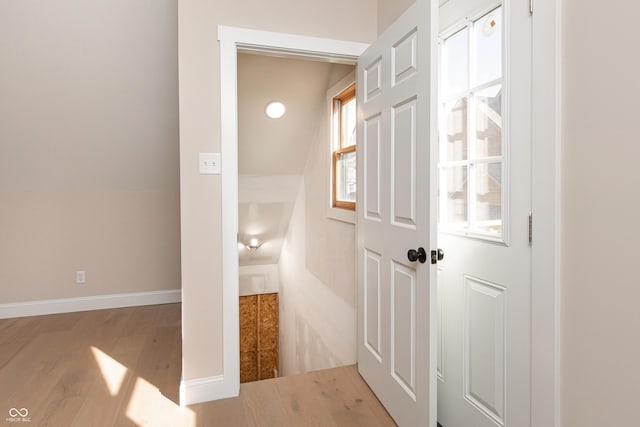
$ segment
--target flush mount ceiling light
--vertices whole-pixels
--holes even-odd
[[[274,119],[278,119],[282,117],[285,113],[286,109],[283,103],[279,102],[275,101],[277,102],[272,102],[268,104],[265,110],[266,115],[271,118]]]

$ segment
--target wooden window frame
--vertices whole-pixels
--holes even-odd
[[[356,151],[357,142],[353,145],[345,147],[346,136],[344,134],[342,119],[342,106],[352,100],[356,99],[356,84],[353,83],[339,94],[333,98],[332,111],[332,116],[333,124],[339,131],[333,133],[338,141],[332,141],[332,156],[332,193],[331,198],[332,202],[331,207],[354,211],[357,207],[355,202],[337,200],[337,164],[338,160],[341,155]]]

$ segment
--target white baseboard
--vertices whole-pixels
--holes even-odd
[[[6,304],[0,304],[0,319],[73,312],[127,307],[173,303],[181,302],[181,289],[176,290],[158,291],[105,295],[101,295],[85,297],[32,301]]]
[[[229,387],[229,384],[224,382],[224,375],[188,380],[182,380],[180,386],[180,405],[185,406],[205,402],[239,396],[239,389],[233,390]]]

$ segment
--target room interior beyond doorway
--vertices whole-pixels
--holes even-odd
[[[327,89],[355,70],[353,65],[242,53],[238,53],[238,248],[240,264],[239,274],[240,294],[277,293],[279,298],[278,375],[287,375],[355,363],[356,308],[355,302],[355,225],[327,218],[327,194],[329,175],[327,164],[330,115],[326,99]],[[265,106],[275,99],[286,105],[286,113],[281,119],[273,120],[264,115]],[[241,351],[241,364],[261,364],[257,339],[249,338],[257,345],[251,350]],[[259,247],[249,249],[251,239],[257,240]],[[261,378],[269,378],[273,372],[268,372]]]

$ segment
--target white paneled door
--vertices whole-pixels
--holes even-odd
[[[531,425],[531,248],[529,240],[529,214],[531,207],[531,22],[528,0],[483,1],[451,0],[440,8],[440,19],[439,176],[439,244],[447,255],[438,267],[439,329],[438,384],[438,420],[443,427],[526,427]]]
[[[434,334],[435,330],[435,265],[431,265],[431,252],[435,238],[435,209],[430,201],[430,195],[435,193],[434,170],[430,167],[432,120],[432,57],[434,52],[429,1],[419,0],[360,56],[358,63],[358,200],[358,366],[361,374],[399,426],[435,426],[435,355]],[[414,249],[412,262],[407,255],[410,249]]]

